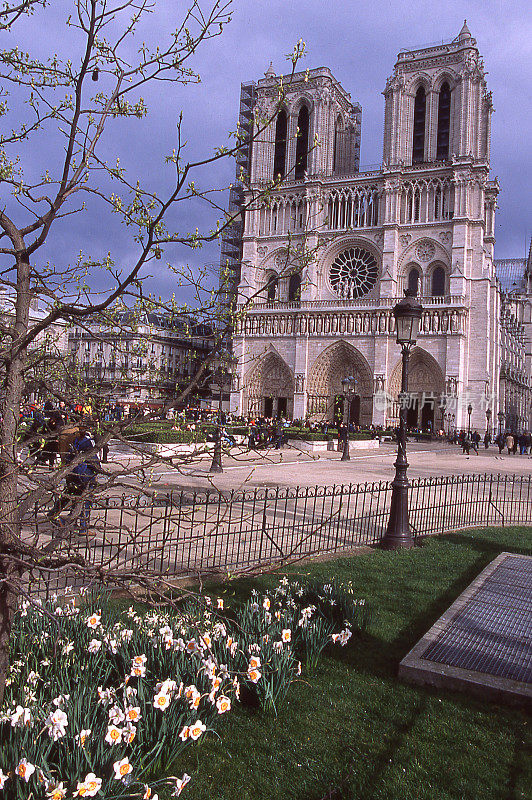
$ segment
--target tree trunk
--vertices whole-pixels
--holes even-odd
[[[10,343],[5,347],[4,380],[4,395],[0,408],[1,421],[0,426],[0,708],[2,703],[5,683],[9,667],[9,643],[12,624],[19,597],[21,576],[20,569],[6,555],[7,550],[15,548],[21,537],[21,521],[18,509],[18,471],[16,438],[19,421],[19,413],[24,387],[24,364],[26,356],[25,348],[19,349],[18,343],[28,330],[31,295],[30,290],[30,267],[28,259],[19,242],[19,255],[17,259],[17,289]]]

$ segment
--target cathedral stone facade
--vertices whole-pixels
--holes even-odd
[[[524,356],[518,382],[522,398],[515,424],[528,429],[530,421],[530,304],[530,264],[522,263],[525,288],[521,305],[507,307],[494,262],[494,223],[498,184],[489,178],[491,97],[476,42],[465,23],[456,40],[439,46],[401,52],[385,88],[383,165],[377,170],[359,171],[361,110],[326,67],[283,77],[283,107],[276,110],[280,80],[271,67],[255,88],[254,124],[269,118],[272,122],[254,139],[249,156],[250,181],[244,195],[245,210],[238,301],[241,307],[232,339],[236,359],[230,405],[233,413],[333,420],[342,410],[342,378],[355,377],[355,395],[350,401],[350,419],[357,424],[391,425],[398,420],[401,361],[391,310],[407,288],[416,288],[423,310],[419,339],[410,359],[408,417],[409,426],[433,429],[443,426],[487,428],[486,410],[494,428],[499,411],[507,413],[501,366],[510,335],[518,338]],[[254,202],[253,196],[269,185],[267,197]]]

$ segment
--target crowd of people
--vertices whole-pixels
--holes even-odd
[[[326,421],[296,420],[258,416],[239,416],[204,408],[188,408],[178,411],[135,406],[128,403],[114,403],[100,404],[94,409],[90,402],[70,404],[48,400],[43,403],[34,403],[21,408],[20,419],[25,429],[23,438],[27,444],[29,457],[37,464],[53,470],[58,462],[63,466],[73,464],[72,468],[65,476],[65,491],[58,496],[48,515],[53,525],[60,526],[62,511],[76,509],[77,527],[80,533],[87,533],[91,504],[90,496],[96,484],[96,479],[108,457],[109,446],[107,442],[96,449],[96,441],[102,432],[104,423],[125,421],[162,420],[171,421],[173,429],[190,431],[220,423],[222,442],[232,446],[236,444],[235,430],[250,450],[269,448],[281,449],[293,432],[288,429],[297,427],[301,432],[318,433],[333,441],[337,439],[339,449],[349,436],[361,430],[360,426]],[[439,430],[435,436],[461,446],[463,454],[478,454],[482,441],[486,450],[495,443],[501,455],[506,448],[508,455],[517,454],[532,456],[532,434],[527,431],[517,433],[510,431],[501,432],[494,437],[487,430],[482,437],[477,431],[456,430],[449,433]],[[376,438],[395,433],[379,426],[370,426],[366,431]],[[414,437],[426,432],[408,431]]]

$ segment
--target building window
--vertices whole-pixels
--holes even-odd
[[[342,299],[355,299],[364,296],[374,288],[378,279],[378,266],[375,257],[368,251],[360,247],[351,247],[343,251],[336,257],[329,270],[329,279],[334,292]]]
[[[298,130],[297,134],[296,151],[295,178],[302,179],[307,171],[308,150],[309,128],[309,110],[304,104],[299,111],[297,126]]]
[[[278,285],[278,276],[275,274],[271,274],[268,278],[266,285],[266,289],[267,301],[271,302],[275,301],[277,293]]]
[[[409,271],[408,277],[408,289],[415,292],[417,295],[419,288],[420,278],[420,274],[418,268],[414,268]]]
[[[278,180],[284,178],[285,174],[286,150],[287,140],[287,113],[282,109],[278,114],[276,126],[275,141],[274,164],[274,180]]]
[[[445,293],[445,271],[443,267],[439,266],[434,269],[432,275],[432,279],[431,292],[432,296],[443,296]]]
[[[288,302],[296,302],[300,300],[301,288],[301,278],[299,274],[295,273],[290,276],[289,282],[288,295]]]
[[[424,86],[420,86],[416,93],[414,105],[413,134],[412,161],[413,164],[424,162],[425,136],[426,95]]]
[[[441,87],[439,95],[438,110],[437,145],[436,159],[444,161],[449,159],[450,116],[451,94],[450,88],[448,83],[444,83]]]

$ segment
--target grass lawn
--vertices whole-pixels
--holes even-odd
[[[433,538],[414,551],[394,553],[376,551],[354,557],[295,567],[287,574],[309,575],[326,581],[333,576],[345,581],[352,580],[358,596],[365,597],[375,611],[369,630],[362,638],[354,637],[345,649],[327,650],[316,671],[293,685],[277,717],[239,706],[224,721],[220,740],[211,735],[198,747],[191,748],[168,770],[176,776],[187,770],[194,778],[181,795],[188,800],[352,800],[364,798],[408,800],[510,800],[532,796],[531,719],[523,712],[456,693],[412,687],[397,681],[396,674],[399,661],[472,580],[501,550],[532,553],[532,528],[490,529]],[[276,586],[280,575],[230,583],[224,589],[227,604],[233,594],[248,596],[250,588]]]

